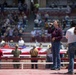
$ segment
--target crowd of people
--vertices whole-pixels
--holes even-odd
[[[26,30],[27,24],[27,15],[23,12],[21,13],[23,14],[21,14],[17,12],[13,11],[14,12],[5,12],[5,13],[0,15],[1,19],[0,17],[0,37],[3,38],[7,37],[11,39],[11,41],[13,37],[22,37],[23,32]],[[10,41],[10,40],[9,39],[9,41]]]
[[[44,18],[44,22],[43,19],[42,21],[41,14],[37,12],[37,13],[34,14],[35,19],[34,20],[34,27],[43,27],[42,29],[36,30],[38,29],[31,31],[31,34],[32,40],[40,42],[41,42],[44,38],[45,42],[47,37],[48,42],[49,40],[52,45],[49,47],[46,57],[47,57],[47,61],[45,62],[50,62],[52,61],[48,60],[48,56],[49,54],[52,55],[52,58],[50,58],[53,62],[53,66],[52,64],[51,70],[60,70],[61,68],[61,63],[60,52],[61,40],[63,36],[63,33],[62,29],[66,28],[66,25],[68,25],[68,20],[67,15],[65,19],[66,23],[65,26],[63,25],[64,26],[60,25],[60,24],[59,20],[55,20],[51,23],[52,22],[48,23],[49,15],[46,11]],[[0,37],[9,37],[11,38],[17,36],[22,37],[22,33],[23,33],[25,29],[24,29],[26,26],[27,15],[25,13],[27,9],[27,4],[22,5],[20,2],[18,6],[19,10],[20,13],[16,12],[9,13],[11,12],[5,13],[1,13],[0,26]],[[66,37],[68,41],[68,45],[69,65],[67,74],[73,74],[74,72],[74,57],[76,50],[76,23],[72,21],[72,23],[70,23],[70,27],[73,27],[69,29],[68,29],[65,34],[66,34]],[[15,49],[11,52],[15,58],[16,57],[19,58],[21,53],[21,52],[22,51],[18,50],[18,45],[20,46],[20,47],[25,48],[26,48],[26,46],[24,41],[21,37],[19,41],[17,46],[16,44],[15,47]],[[31,58],[37,58],[38,56],[38,50],[35,45],[34,47],[33,45],[33,47],[30,51]],[[5,41],[3,40],[2,39],[1,46],[7,48],[9,47]],[[13,68],[18,68],[21,66],[17,64],[12,65],[15,67]],[[31,64],[31,68],[33,69],[34,68],[34,64]],[[39,62],[36,60],[31,60],[31,62]],[[3,54],[0,50],[0,58]],[[38,66],[36,63],[35,66],[36,70],[38,67]],[[38,10],[39,5],[37,3],[36,6]],[[19,60],[14,60],[16,61],[12,60],[15,62],[19,62]],[[42,47],[42,44],[40,44],[40,47]],[[25,11],[23,11],[23,6],[24,8]]]

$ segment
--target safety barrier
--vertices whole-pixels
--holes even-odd
[[[0,62],[0,64],[21,64],[21,69],[24,69],[24,65],[27,64],[45,64],[43,65],[48,64],[53,64],[53,62],[45,62],[47,61],[42,62],[38,61],[40,62],[23,62],[19,61],[21,62]],[[46,60],[46,58],[0,58],[1,59],[10,60],[8,59],[17,60]],[[69,62],[61,62],[61,64],[69,64]],[[62,58],[62,60],[64,60],[68,61],[68,58]],[[76,58],[74,63],[75,65],[76,63]]]

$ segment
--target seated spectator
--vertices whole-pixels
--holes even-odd
[[[13,30],[13,34],[16,38],[19,34],[19,31],[17,27],[15,27],[15,29]]]
[[[23,46],[24,42],[25,43],[22,37],[21,37],[19,41],[18,40],[18,45],[21,46]]]
[[[39,48],[42,48],[43,46],[41,42],[39,45]]]
[[[23,14],[23,28],[24,28],[26,24],[27,18],[26,14]]]
[[[31,41],[34,42],[35,40],[35,35],[36,33],[34,29],[32,32],[31,30]]]
[[[10,48],[10,47],[6,41],[3,46],[3,48]]]
[[[46,12],[44,16],[45,16],[45,22],[47,22],[49,18],[49,14]]]
[[[38,27],[39,21],[36,17],[36,19],[34,21],[35,26],[33,27]]]
[[[1,44],[2,45],[6,42],[2,39]]]
[[[23,30],[22,27],[20,27],[19,32],[19,37],[22,37]]]
[[[37,3],[36,2],[34,6],[35,8],[35,12],[38,12],[39,8],[39,6],[40,6],[38,2]]]
[[[36,19],[41,20],[41,14],[39,13],[36,14]]]
[[[14,47],[14,42],[15,41],[11,40],[9,42],[10,47]]]
[[[23,10],[26,14],[27,8],[27,4],[25,2],[23,5]]]
[[[19,1],[18,5],[18,9],[21,14],[23,10],[23,7],[21,1]]]
[[[48,29],[49,25],[48,26],[48,22],[45,22],[45,29]]]
[[[8,32],[9,40],[12,40],[13,36],[13,30],[15,29],[11,28],[10,28]]]

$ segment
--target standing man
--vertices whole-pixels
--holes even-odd
[[[52,38],[51,36],[52,43],[52,47],[53,61],[53,68],[52,66],[51,70],[57,70],[55,69],[60,70],[61,66],[60,52],[60,42],[62,38],[62,28],[60,26],[60,22],[57,20],[55,20],[52,26],[51,24],[50,27],[48,29],[48,33],[51,33]]]
[[[30,51],[31,58],[37,58],[38,54],[38,50],[35,45],[34,47],[33,45],[33,47]],[[34,65],[35,65],[36,70],[38,68],[37,64],[36,64],[32,64],[31,67],[33,69],[34,69]],[[38,62],[38,60],[34,59],[35,60],[31,60],[31,62]]]
[[[19,58],[21,53],[22,52],[18,49],[18,45],[16,43],[15,48],[16,49],[12,50],[13,57],[15,58]],[[15,69],[18,69],[20,66],[20,64],[15,64],[13,65]],[[13,62],[19,62],[19,60],[13,60]]]
[[[65,74],[73,74],[74,68],[74,57],[76,48],[72,48],[75,47],[76,47],[76,23],[73,23],[73,24],[70,29],[68,29],[66,33],[66,37],[68,41],[68,51],[69,61],[68,72]]]

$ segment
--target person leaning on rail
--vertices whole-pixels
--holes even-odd
[[[22,52],[18,49],[18,45],[16,43],[15,48],[16,49],[12,50],[13,57],[15,58],[19,58],[21,53]],[[13,66],[16,70],[17,69],[20,67],[20,64],[13,64]],[[13,60],[13,62],[19,62],[19,60]]]
[[[35,45],[34,45],[32,49],[30,51],[31,58],[37,58],[38,56],[38,50]],[[38,67],[38,65],[37,64],[32,64],[31,67],[33,69],[34,69],[34,65],[35,65],[36,70]],[[32,62],[38,62],[38,60],[34,59],[32,60],[30,61]]]

